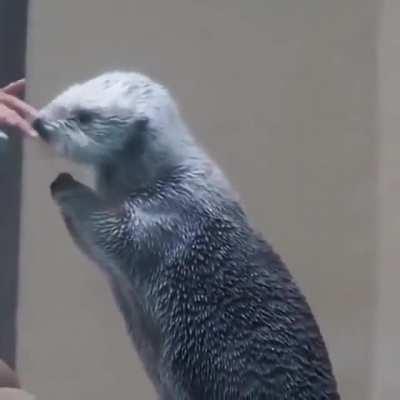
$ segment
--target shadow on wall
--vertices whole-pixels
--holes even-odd
[[[16,320],[19,254],[21,174],[22,164],[21,145],[18,135],[11,135],[8,140],[1,139],[0,160],[0,251],[1,255],[0,276],[0,359],[4,359],[10,366],[15,366],[16,334]],[[24,77],[25,64],[27,0],[22,0],[0,1],[0,88],[11,81]]]

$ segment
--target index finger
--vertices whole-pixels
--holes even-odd
[[[29,122],[14,110],[8,107],[0,102],[0,127],[11,127],[15,128],[19,131],[24,133],[32,137],[36,137],[38,135]]]
[[[2,91],[8,94],[15,96],[22,96],[24,93],[26,86],[26,81],[25,79],[21,79],[16,81],[9,84],[2,89]]]
[[[0,91],[0,104],[4,104],[6,106],[12,109],[29,122],[33,122],[35,118],[36,119],[38,112],[36,109],[25,102],[10,94]]]

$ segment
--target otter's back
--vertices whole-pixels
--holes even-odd
[[[172,237],[185,239],[184,245],[171,239],[168,261],[156,275],[158,280],[163,282],[157,293],[156,309],[159,316],[164,349],[162,363],[180,390],[188,394],[190,399],[339,399],[328,355],[318,327],[305,299],[297,287],[285,265],[266,242],[249,227],[244,214],[238,205],[231,203],[224,209],[215,210],[198,204],[186,216],[182,213],[180,226]]]

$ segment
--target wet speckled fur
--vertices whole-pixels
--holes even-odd
[[[62,173],[52,184],[51,190],[73,239],[86,255],[96,262],[107,276],[127,326],[128,331],[162,400],[338,400],[337,387],[325,345],[308,305],[281,259],[252,227],[220,169],[195,142],[187,130],[171,97],[162,86],[139,74],[114,72],[72,87],[58,97],[43,109],[35,125],[43,138],[63,155],[92,166],[97,176],[96,191]]]

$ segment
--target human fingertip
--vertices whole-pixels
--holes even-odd
[[[33,129],[29,129],[28,131],[28,135],[35,138],[39,136],[37,131]]]

